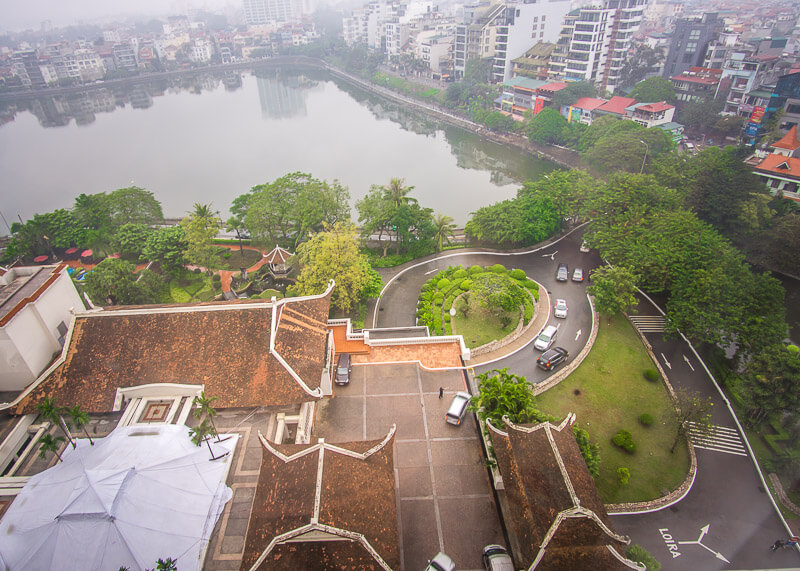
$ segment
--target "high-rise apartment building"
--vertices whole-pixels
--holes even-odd
[[[243,0],[243,5],[246,24],[251,25],[268,24],[272,23],[279,24],[289,22],[299,18],[304,14],[304,8],[313,10],[312,5],[309,1],[297,0]]]
[[[679,19],[676,23],[663,71],[663,76],[668,78],[679,75],[693,67],[702,67],[710,43],[716,39],[724,23],[718,18],[716,13],[705,13],[702,17],[691,19]]]
[[[497,25],[505,21],[506,6],[502,3],[490,4],[486,2],[464,5],[462,22],[456,25],[454,48],[454,72],[457,80],[463,77],[466,69],[466,64],[469,60],[476,59],[495,58],[495,52],[497,29]]]
[[[631,52],[633,37],[640,25],[646,0],[602,0],[579,10],[577,14],[571,13],[566,19],[566,24],[559,41],[561,59],[551,64],[551,78],[572,81],[589,81],[594,83],[601,89],[613,92],[620,80],[620,73]]]

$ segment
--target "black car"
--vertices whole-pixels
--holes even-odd
[[[567,350],[561,347],[555,347],[542,353],[537,359],[537,366],[545,370],[551,370],[567,360],[569,354]]]
[[[568,281],[569,277],[568,268],[567,264],[563,263],[559,263],[556,276],[556,281]]]

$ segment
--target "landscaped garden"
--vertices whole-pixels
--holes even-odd
[[[685,440],[681,440],[673,453],[669,452],[678,430],[672,420],[674,405],[665,387],[656,374],[655,381],[646,379],[644,372],[653,370],[653,364],[633,328],[623,316],[616,316],[610,323],[604,319],[593,348],[579,368],[558,385],[538,397],[537,406],[542,412],[562,418],[569,412],[577,413],[577,426],[587,429],[600,448],[599,476],[595,479],[601,499],[606,503],[616,503],[651,500],[662,496],[679,486],[688,472],[689,458]],[[617,445],[612,442],[616,435]]]
[[[243,268],[249,268],[258,262],[262,257],[262,253],[254,249],[243,249],[241,252],[238,248],[233,249],[221,246],[215,252],[216,256],[212,265],[213,269],[237,271]]]
[[[532,297],[538,301],[538,285],[526,277],[524,271],[517,269],[509,271],[500,263],[487,268],[475,265],[467,269],[457,266],[451,266],[432,277],[422,287],[416,312],[418,325],[427,325],[433,335],[447,335],[456,333],[463,335],[467,347],[476,347],[506,336],[515,330],[521,319],[526,325],[533,316],[534,307]],[[455,308],[455,317],[451,315],[451,308]]]

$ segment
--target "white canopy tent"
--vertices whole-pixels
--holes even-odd
[[[208,446],[197,447],[190,441],[187,426],[156,425],[145,427],[120,427],[91,446],[87,440],[79,440],[77,450],[68,449],[62,462],[31,478],[0,522],[0,567],[10,571],[27,569],[92,570],[116,570],[123,566],[133,571],[155,568],[158,559],[174,558],[181,571],[200,569],[210,536],[225,504],[233,495],[225,482],[238,436],[212,445],[216,455],[232,452],[216,461],[210,461]]]

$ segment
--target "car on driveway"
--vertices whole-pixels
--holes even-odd
[[[569,354],[567,350],[561,347],[555,347],[542,353],[537,360],[537,366],[548,371],[552,370],[567,360]]]
[[[457,426],[461,423],[466,413],[471,397],[470,393],[462,392],[458,392],[454,397],[448,410],[445,416],[446,422]]]
[[[456,566],[453,560],[447,555],[439,551],[433,559],[429,560],[428,565],[424,571],[455,571]]]
[[[559,263],[556,276],[556,281],[568,281],[569,274],[568,272],[568,268],[567,264],[563,263]]]
[[[514,571],[515,569],[513,562],[506,549],[499,545],[494,544],[485,546],[483,552],[483,561],[486,571]]]
[[[534,341],[534,347],[541,351],[547,350],[553,343],[557,335],[558,327],[553,325],[547,325],[540,333]]]
[[[572,279],[574,281],[578,282],[582,282],[584,279],[583,272],[582,268],[576,267],[573,272]]]
[[[566,300],[562,299],[557,299],[554,308],[554,314],[556,318],[566,318],[568,314],[568,308]]]

